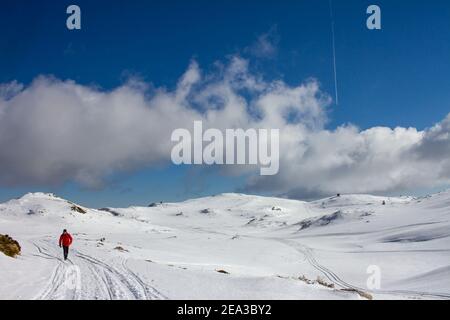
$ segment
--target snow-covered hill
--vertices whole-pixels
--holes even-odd
[[[367,195],[343,195],[312,202],[234,194],[227,194],[175,203],[165,203],[142,207],[89,209],[50,194],[34,193],[0,204],[0,234],[9,234],[22,245],[22,255],[15,259],[0,254],[0,298],[25,299],[364,299],[362,292],[369,293],[376,299],[450,298],[450,191],[423,198],[402,197],[398,198],[378,197]],[[59,235],[65,227],[75,237],[68,261],[64,262],[57,243]],[[381,273],[381,289],[368,288],[366,284],[374,265]],[[321,285],[314,280],[322,278]],[[331,289],[324,284],[335,285]]]

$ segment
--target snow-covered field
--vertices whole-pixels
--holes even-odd
[[[36,193],[0,204],[0,234],[9,234],[22,245],[22,254],[14,259],[0,253],[0,299],[365,299],[358,292],[341,289],[355,289],[369,293],[376,299],[450,299],[450,191],[423,198],[392,198],[363,195],[345,195],[309,202],[234,194],[227,194],[175,203],[165,203],[150,207],[108,208],[100,210],[85,208],[86,213],[78,212],[71,202],[51,195]],[[62,251],[58,246],[58,237],[65,227],[75,238],[67,261],[62,261]],[[366,284],[371,274],[367,273],[369,265],[379,269],[381,277],[381,289],[369,289]],[[313,281],[320,277],[328,284],[335,284],[333,289],[312,281],[299,280],[302,276]]]

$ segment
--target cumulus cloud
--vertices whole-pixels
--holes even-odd
[[[100,187],[104,178],[114,173],[169,163],[172,145],[170,138],[172,131],[177,128],[191,129],[195,120],[203,120],[205,128],[247,128],[262,122],[249,112],[254,102],[263,97],[275,99],[286,91],[289,96],[286,101],[275,102],[280,113],[283,108],[295,107],[289,99],[295,99],[318,92],[318,86],[312,83],[290,88],[280,82],[265,82],[249,72],[247,60],[234,56],[217,74],[202,75],[197,62],[192,62],[173,90],[157,88],[149,92],[148,86],[134,79],[111,91],[106,91],[78,84],[70,80],[64,81],[51,77],[39,76],[26,88],[16,82],[2,85],[0,92],[0,162],[0,181],[3,185],[58,184],[72,180],[90,187]],[[277,112],[271,112],[261,100],[261,111],[268,114],[262,116],[264,120],[278,117]],[[299,111],[307,113],[308,105],[299,101]],[[247,94],[254,98],[244,98]],[[313,110],[311,117],[316,116]]]
[[[361,131],[355,126],[343,126],[333,130],[304,130],[291,127],[290,136],[281,137],[282,149],[290,152],[281,157],[280,173],[272,178],[253,176],[245,189],[255,191],[271,191],[295,198],[315,198],[336,193],[395,193],[424,188],[439,187],[450,183],[449,158],[450,160],[449,116],[443,122],[428,130],[420,131],[414,128],[396,128],[376,127]]]
[[[14,80],[14,81],[8,83],[0,84],[0,97],[2,97],[5,99],[11,98],[12,97],[18,93],[23,89],[23,85]]]
[[[156,165],[162,162],[170,151],[170,130],[174,127],[181,126],[197,116],[197,112],[181,104],[196,66],[192,65],[173,93],[160,88],[150,100],[146,98],[146,86],[131,81],[116,89],[106,92],[90,87],[79,85],[72,81],[63,81],[49,77],[39,77],[29,86],[18,93],[12,98],[0,100],[0,164],[1,168],[0,181],[4,184],[16,185],[27,184],[58,184],[72,179],[86,186],[93,187],[100,186],[103,178],[115,172],[130,170],[144,166]]]
[[[280,129],[280,172],[274,176],[259,176],[259,170],[253,166],[224,166],[216,167],[224,174],[249,176],[244,189],[248,191],[264,191],[298,198],[313,197],[339,192],[358,192],[377,193],[398,191],[424,187],[432,187],[450,182],[450,116],[424,132],[413,128],[389,128],[379,127],[361,130],[351,125],[342,126],[334,130],[326,130],[329,96],[321,91],[319,83],[313,79],[293,87],[280,80],[266,81],[261,75],[251,72],[248,61],[235,55],[211,73],[204,74],[195,61],[191,63],[174,88],[152,88],[137,79],[133,79],[114,89],[109,91],[41,75],[26,87],[16,82],[0,85],[0,185],[55,185],[71,181],[90,187],[99,187],[111,174],[155,166],[171,165],[172,131],[178,128],[192,129],[194,121],[201,120],[205,129],[250,128]]]

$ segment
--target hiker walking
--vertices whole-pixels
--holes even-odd
[[[69,246],[71,245],[73,240],[71,235],[68,233],[66,229],[64,229],[59,239],[59,246],[63,248],[64,260],[67,260],[69,250]]]

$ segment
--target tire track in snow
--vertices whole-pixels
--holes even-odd
[[[67,284],[67,270],[66,263],[60,258],[56,256],[51,254],[47,248],[39,243],[45,241],[33,242],[32,243],[37,249],[39,253],[38,257],[54,260],[58,262],[53,271],[49,281],[46,286],[33,300],[49,300],[68,299],[75,300],[79,299],[80,293],[78,289],[70,289]],[[74,264],[69,260],[68,260],[70,264]]]
[[[167,299],[167,297],[160,292],[155,288],[147,284],[134,272],[127,266],[127,260],[123,260],[122,265],[125,270],[145,289],[147,300],[156,299]]]
[[[66,279],[68,267],[66,262],[58,256],[53,244],[50,241],[41,239],[31,243],[36,247],[38,252],[35,256],[46,259],[56,260],[57,264],[54,268],[46,287],[33,299],[45,300],[66,299],[64,300],[83,299],[108,299],[112,300],[133,299],[141,300],[160,299],[168,299],[164,295],[155,288],[146,283],[134,272],[127,265],[126,260],[122,261],[120,267],[113,266],[91,256],[74,249],[72,259],[77,263],[73,263],[71,259],[66,260],[71,264],[78,267],[82,276],[81,287],[74,290],[69,290],[66,284]]]
[[[450,299],[450,294],[445,294],[425,292],[418,291],[402,290],[369,290],[352,285],[346,282],[342,279],[335,273],[333,271],[322,265],[316,260],[313,254],[313,249],[307,246],[300,244],[296,242],[282,239],[272,239],[285,244],[292,247],[298,251],[306,256],[307,260],[315,269],[319,271],[330,281],[344,289],[350,289],[357,290],[365,292],[369,292],[373,294],[384,294],[408,296],[422,297],[445,299]]]
[[[57,292],[61,285],[60,283],[61,279],[61,277],[62,271],[61,273],[62,264],[58,263],[56,267],[53,270],[50,280],[42,292],[37,295],[34,299],[35,300],[53,300],[55,297]]]
[[[127,277],[122,274],[111,266],[99,260],[87,255],[77,251],[76,256],[81,259],[84,260],[87,264],[91,265],[94,270],[93,272],[97,273],[103,285],[107,288],[109,299],[117,300],[128,299],[145,299],[145,295],[142,290],[130,282]]]
[[[318,263],[314,257],[312,253],[312,249],[308,247],[305,247],[305,252],[307,256],[309,261],[316,269],[321,270],[324,275],[330,280],[344,288],[357,290],[369,292],[375,294],[384,294],[399,295],[406,296],[404,295],[412,296],[427,297],[432,298],[449,299],[450,295],[444,294],[424,292],[420,291],[400,290],[369,290],[352,285],[348,283],[343,280],[332,271],[324,266]]]
[[[81,259],[84,260],[93,266],[101,276],[102,280],[108,289],[110,298],[113,299],[135,299],[140,300],[161,299],[165,299],[166,297],[153,287],[147,284],[126,266],[126,262],[122,260],[122,265],[124,272],[120,271],[115,267],[86,254],[77,251],[76,256]]]

